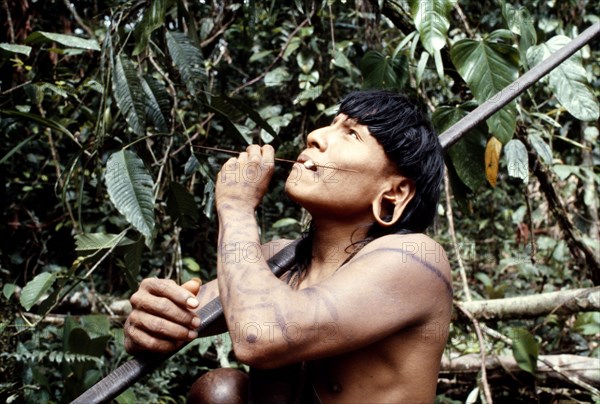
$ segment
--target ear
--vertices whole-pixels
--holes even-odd
[[[374,217],[377,223],[384,227],[389,227],[396,223],[400,218],[404,210],[415,194],[415,187],[413,181],[403,176],[394,176],[382,189],[372,203],[372,209]],[[384,220],[385,217],[391,215],[391,219]]]

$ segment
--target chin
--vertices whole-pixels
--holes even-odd
[[[302,194],[298,183],[294,183],[286,182],[284,190],[286,195],[294,202],[305,208],[306,208],[306,200],[307,196]]]

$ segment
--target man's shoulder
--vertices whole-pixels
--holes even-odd
[[[383,236],[372,241],[364,248],[365,252],[379,250],[394,249],[407,254],[419,256],[421,260],[426,261],[433,259],[437,261],[441,259],[447,261],[445,249],[436,241],[430,237],[422,233],[411,233],[407,234],[392,234]]]
[[[376,239],[369,243],[357,254],[357,258],[361,255],[366,255],[374,258],[379,255],[390,258],[399,257],[393,261],[402,264],[406,264],[411,267],[423,267],[429,272],[435,273],[437,277],[442,278],[445,284],[449,284],[451,277],[451,272],[447,256],[444,247],[427,235],[420,233],[412,233],[410,234],[399,234],[387,235]]]

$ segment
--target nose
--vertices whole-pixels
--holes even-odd
[[[307,137],[307,147],[316,147],[319,151],[323,151],[328,147],[327,138],[327,131],[328,127],[324,127],[315,130],[310,133]]]

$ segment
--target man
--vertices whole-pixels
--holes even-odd
[[[309,133],[306,146],[286,184],[286,193],[312,215],[310,230],[297,247],[295,269],[279,280],[270,271],[265,261],[285,244],[281,241],[265,245],[251,255],[241,253],[261,244],[254,212],[266,191],[273,171],[274,155],[272,147],[252,145],[224,165],[215,184],[219,227],[217,279],[199,288],[197,281],[180,286],[165,280],[145,280],[131,300],[134,309],[126,324],[126,347],[131,354],[144,350],[169,351],[196,337],[199,320],[194,311],[219,294],[237,359],[251,366],[251,399],[255,402],[294,402],[373,403],[434,402],[438,370],[451,315],[452,293],[450,270],[443,248],[421,232],[434,220],[444,168],[441,147],[424,114],[404,97],[387,91],[353,92],[342,103],[332,124]],[[279,388],[286,377],[292,382],[287,398]],[[260,369],[279,369],[267,373]]]

